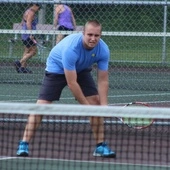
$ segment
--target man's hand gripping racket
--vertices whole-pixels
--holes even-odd
[[[131,128],[139,130],[142,129],[147,128],[153,124],[154,123],[154,119],[148,118],[119,118],[121,117],[117,118],[124,124]],[[133,103],[129,103],[124,106],[125,107],[148,107],[150,106],[146,103],[140,102],[131,102]]]

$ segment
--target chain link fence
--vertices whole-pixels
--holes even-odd
[[[0,7],[1,14],[0,21],[0,73],[0,101],[28,102],[32,102],[36,101],[37,96],[44,72],[46,59],[50,51],[55,44],[56,35],[61,32],[53,30],[54,10],[57,4],[67,4],[72,10],[76,21],[76,25],[81,28],[87,20],[96,19],[102,23],[103,28],[102,37],[108,45],[111,53],[109,73],[110,77],[109,104],[125,103],[133,101],[143,101],[162,106],[169,106],[170,96],[170,8],[170,4],[167,0],[143,1],[135,0],[137,1],[121,0],[116,1],[102,0],[75,0],[55,1],[37,0],[33,1],[21,0],[0,0]],[[16,72],[13,61],[20,60],[23,54],[24,47],[21,40],[22,31],[20,25],[24,12],[31,3],[41,3],[42,7],[37,14],[39,27],[36,31],[27,32],[35,35],[39,44],[37,54],[29,60],[29,66],[33,72],[32,74],[20,74]],[[67,88],[65,88],[60,103],[76,103],[76,102]],[[62,34],[70,34],[74,32],[65,32],[61,31]],[[94,70],[94,78],[97,72]],[[82,31],[78,29],[76,32]]]

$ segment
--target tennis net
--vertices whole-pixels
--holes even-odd
[[[102,106],[67,105],[54,104],[48,105],[43,105],[23,103],[0,103],[0,169],[3,170],[55,170],[135,170],[162,170],[170,168],[170,158],[169,154],[170,150],[170,108],[156,108],[135,107],[109,106],[110,107]],[[105,140],[111,149],[116,152],[116,158],[93,157],[93,153],[96,145],[90,124],[89,117],[104,117],[104,128]],[[43,119],[34,136],[29,143],[29,157],[17,157],[16,154],[18,143],[22,138],[28,116],[28,114],[43,115]],[[122,123],[118,117],[135,118],[154,118],[155,122],[147,128],[139,130],[131,128]]]

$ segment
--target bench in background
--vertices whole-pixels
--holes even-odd
[[[41,35],[36,36],[39,37],[40,37],[40,44],[42,44],[42,49],[39,45],[39,48],[37,45],[38,51],[38,55],[42,56],[41,55],[41,53],[42,53],[44,49],[43,48],[43,44],[47,42],[52,41],[51,42],[53,47],[55,44],[55,35],[52,35],[52,39],[53,40],[50,40],[50,37],[51,35],[45,34],[46,35],[41,34]],[[14,34],[14,38],[13,38],[9,40],[8,39],[9,45],[9,56],[11,57],[13,53],[13,48],[16,41],[21,40],[21,35],[17,34]],[[49,31],[53,30],[54,26],[51,24],[37,24],[36,29],[37,27],[37,30],[45,31]],[[13,30],[22,30],[22,26],[21,23],[14,23],[13,26]],[[75,31],[83,31],[83,26],[77,26]],[[20,36],[19,38],[17,37]]]

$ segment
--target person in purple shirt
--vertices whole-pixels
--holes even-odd
[[[96,20],[90,20],[85,24],[83,33],[72,34],[66,37],[59,42],[51,51],[47,59],[46,65],[45,74],[40,90],[38,99],[36,104],[50,104],[54,101],[60,99],[61,92],[65,86],[68,86],[73,95],[78,102],[83,105],[97,105],[108,106],[108,100],[107,98],[108,94],[108,88],[109,84],[108,79],[108,66],[110,55],[109,49],[107,45],[101,38],[102,29],[102,25]],[[102,117],[90,117],[90,122],[93,134],[95,139],[96,145],[95,150],[94,148],[93,156],[110,157],[116,158],[116,152],[112,151],[104,140],[104,121]],[[17,154],[19,156],[28,156],[29,152],[29,143],[40,123],[42,119],[42,115],[35,115],[29,114],[28,121],[24,133],[22,140],[19,143]],[[97,64],[97,88],[95,82],[91,74],[93,64]]]
[[[57,27],[58,30],[65,31],[72,31],[76,29],[76,23],[75,18],[71,9],[69,6],[61,4],[60,4],[56,6],[55,10],[54,25],[54,29],[56,29]],[[58,34],[56,38],[56,44],[67,35],[59,34]],[[58,23],[58,27],[57,26]]]
[[[20,73],[32,73],[32,71],[26,67],[27,65],[27,61],[35,55],[36,55],[37,51],[36,41],[34,36],[29,34],[22,34],[21,36],[24,46],[24,52],[22,58],[21,57],[20,61],[15,61],[14,64],[17,72]],[[39,10],[41,8],[41,4],[33,4],[24,12],[22,20],[22,29],[25,30],[36,30],[36,26],[38,22],[38,18],[37,18],[36,14]]]

